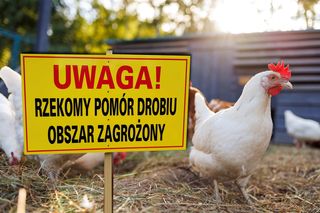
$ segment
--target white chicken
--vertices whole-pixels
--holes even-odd
[[[79,172],[83,172],[90,171],[104,162],[105,157],[105,153],[88,153],[84,154],[60,154],[42,155],[38,155],[38,159],[39,159],[41,164],[41,168],[45,170],[50,180],[55,181],[63,170],[69,168],[72,170]],[[118,165],[124,161],[126,157],[126,152],[114,152],[113,155],[113,165]]]
[[[285,126],[288,134],[294,138],[294,142],[298,148],[302,147],[304,143],[311,143],[315,142],[320,141],[320,124],[316,121],[309,119],[305,119],[300,117],[296,115],[291,111],[290,110],[286,110],[284,114],[285,120]]]
[[[18,164],[21,158],[22,152],[22,147],[18,144],[15,125],[16,125],[15,116],[12,105],[11,104],[5,96],[3,96],[0,92],[0,147],[6,154],[9,160],[9,164]]]
[[[276,65],[270,64],[268,71],[261,72],[252,77],[246,84],[240,97],[234,106],[217,113],[212,112],[207,106],[204,97],[198,92],[195,97],[196,122],[194,135],[192,139],[193,145],[191,149],[189,158],[192,168],[199,172],[201,176],[204,176],[212,179],[215,187],[215,197],[217,201],[221,201],[218,190],[218,181],[224,182],[234,180],[247,202],[251,203],[248,195],[245,190],[246,185],[251,175],[268,147],[272,133],[271,104],[271,96],[275,96],[284,88],[293,88],[289,80],[291,76],[289,66],[285,67],[283,62]]]
[[[44,154],[40,155],[37,155],[38,158],[40,162],[41,167],[45,172],[51,181],[54,182],[57,180],[61,172],[62,171],[67,168],[74,164],[72,163],[79,158],[85,155],[86,154],[52,154],[46,155],[48,154]]]
[[[8,90],[9,95],[8,98],[11,104],[12,104],[13,110],[15,114],[15,127],[16,135],[18,143],[22,151],[23,147],[24,135],[23,136],[22,105],[22,99],[21,82],[21,78],[20,74],[10,68],[6,66],[4,66],[0,71],[0,77],[4,82]]]

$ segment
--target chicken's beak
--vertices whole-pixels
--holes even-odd
[[[281,82],[282,87],[288,89],[293,89],[293,85],[290,83],[292,82],[286,81],[282,83]]]
[[[293,89],[293,85],[290,83],[291,82],[286,79],[282,79],[281,78],[280,83],[283,88],[289,89]]]

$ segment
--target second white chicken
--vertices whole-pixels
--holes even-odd
[[[284,113],[285,121],[285,126],[288,134],[294,138],[294,142],[295,144],[298,148],[302,147],[304,143],[310,143],[319,142],[320,140],[320,124],[316,121],[310,119],[306,119],[298,116],[293,113],[292,111],[288,110],[287,109]]]

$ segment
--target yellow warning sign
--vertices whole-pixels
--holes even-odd
[[[186,142],[188,110],[188,101],[190,66],[190,56],[146,55],[73,55],[51,54],[21,54],[21,64],[23,96],[25,143],[24,154],[104,152],[133,151],[180,150],[186,149]]]

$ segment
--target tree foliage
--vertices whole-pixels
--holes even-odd
[[[90,14],[84,14],[83,8],[81,8],[81,0],[75,0],[75,4],[71,5],[62,0],[52,0],[53,4],[52,11],[51,23],[49,31],[50,51],[57,52],[104,52],[107,48],[106,39],[130,39],[171,35],[203,31],[205,29],[212,29],[205,25],[208,24],[206,16],[208,12],[208,6],[204,0],[185,0],[181,1],[165,0],[160,1],[148,0],[134,1],[136,0],[121,0],[119,9],[110,8],[106,8],[100,0],[87,0],[91,5],[92,18],[89,21]],[[20,0],[2,0],[0,3],[0,27],[26,37],[35,39],[38,14],[38,0],[18,1]],[[145,13],[144,7],[152,8],[153,13],[152,18],[142,19],[141,14]],[[13,43],[2,40],[0,47],[3,50],[9,50]],[[75,8],[76,12],[75,17],[70,17],[69,11]],[[8,58],[8,52],[1,51],[5,62]],[[24,45],[22,51],[31,50],[32,46],[29,44],[28,46]],[[169,12],[170,8],[175,8],[175,12]]]
[[[147,38],[160,36],[177,35],[199,32],[211,32],[215,30],[214,25],[208,18],[216,1],[204,0],[126,0],[112,1],[117,7],[103,5],[102,0],[75,0],[72,6],[69,1],[61,0],[53,0],[51,23],[49,31],[50,51],[57,52],[102,53],[107,49],[106,40],[111,39],[122,39]],[[38,15],[38,4],[39,0],[29,0],[25,1],[15,0],[0,0],[0,28],[8,30],[30,39],[35,40]],[[300,14],[305,20],[308,28],[313,28],[315,19],[315,12],[314,7],[320,0],[296,0],[301,6],[302,11]],[[10,58],[11,48],[13,44],[13,40],[0,34],[0,55],[1,65],[7,64]],[[23,43],[21,51],[28,51],[32,50],[32,44],[28,43]],[[84,1],[91,5],[90,10],[83,10],[80,4]],[[71,9],[76,11],[74,16],[70,16]]]
[[[30,0],[26,1],[14,0],[2,0],[0,3],[0,29],[10,32],[11,36],[0,34],[0,61],[0,66],[9,65],[9,61],[13,50],[14,40],[21,39],[20,46],[20,51],[27,52],[32,51],[35,42],[37,29],[38,13],[38,0]],[[53,0],[54,4],[52,16],[52,19],[56,25],[56,23],[62,25],[60,29],[61,34],[56,34],[59,36],[63,36],[68,33],[66,29],[63,24],[68,21],[66,17],[58,11],[56,6],[61,7],[67,7],[62,1],[58,0]],[[59,31],[59,27],[54,30]]]
[[[319,0],[298,0],[298,2],[302,7],[303,11],[302,9],[303,18],[304,17],[307,28],[310,29],[314,28],[315,20],[316,18],[315,5],[319,3]],[[301,15],[299,12],[298,15]]]
[[[211,24],[207,20],[207,13],[205,9],[205,0],[174,1],[170,0],[157,1],[151,0],[140,1],[130,0],[123,0],[118,9],[113,9],[107,8],[98,0],[91,0],[92,10],[96,15],[92,21],[86,20],[81,14],[81,7],[78,6],[76,15],[69,27],[69,42],[76,45],[72,45],[72,51],[81,52],[101,52],[105,51],[107,47],[105,43],[106,39],[124,39],[147,38],[196,32],[213,29],[207,26]],[[144,7],[152,8],[153,13],[153,17],[149,19],[141,19],[141,13],[145,12]],[[168,8],[177,8],[176,14],[168,13]],[[164,25],[171,26],[165,30]],[[201,12],[203,14],[197,14]]]
[[[36,9],[31,7],[36,4],[36,0],[25,1],[13,0],[2,0],[0,3],[0,7],[1,11],[0,16],[0,27],[8,31],[15,32],[21,35],[29,34],[30,35],[34,35],[35,31],[34,25],[36,22],[37,17],[36,13]],[[7,65],[11,57],[11,48],[13,44],[13,39],[14,33],[10,37],[0,34],[0,47],[1,51],[0,54],[0,66]]]

